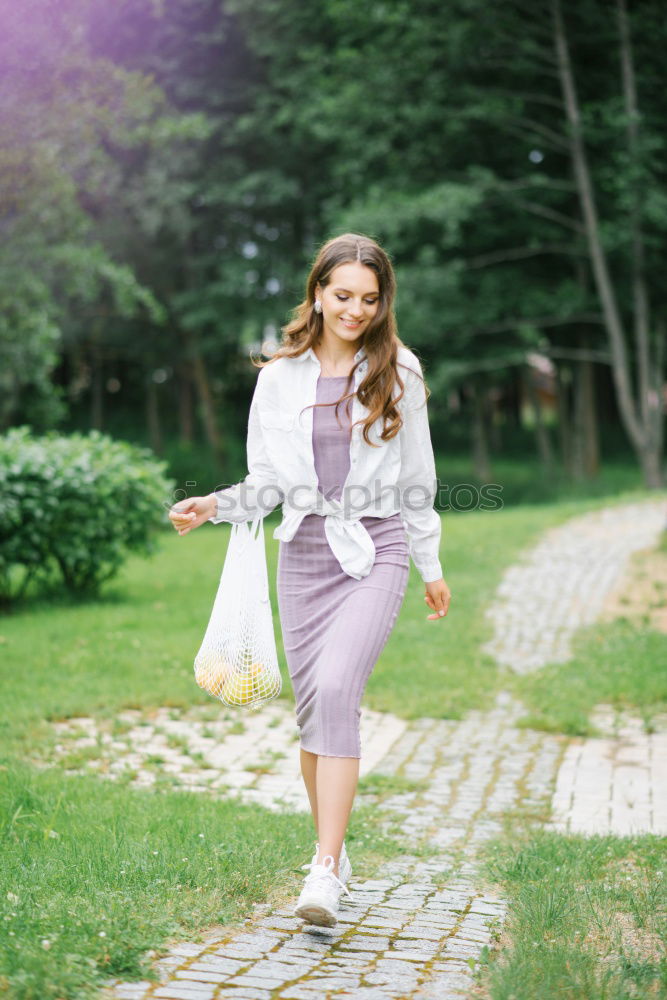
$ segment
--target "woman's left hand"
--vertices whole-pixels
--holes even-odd
[[[427,616],[427,620],[437,620],[445,616],[448,611],[451,598],[451,594],[448,586],[443,578],[436,581],[425,583],[426,593],[424,600],[435,613]]]

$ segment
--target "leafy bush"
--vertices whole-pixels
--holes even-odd
[[[95,432],[65,436],[53,433],[34,438],[29,429],[22,426],[0,437],[0,598],[6,601],[21,595],[31,580],[49,578],[58,570],[67,589],[77,594],[93,593],[117,572],[130,550],[147,554],[153,551],[156,531],[165,521],[165,506],[174,485],[164,476],[164,463],[157,461],[149,451]]]

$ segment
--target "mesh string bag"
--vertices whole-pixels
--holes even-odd
[[[281,685],[269,592],[262,517],[256,517],[253,521],[233,524],[219,585],[208,626],[194,662],[195,680],[200,687],[227,705],[255,708],[280,694]]]

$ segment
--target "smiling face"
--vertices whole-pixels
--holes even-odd
[[[369,324],[378,311],[380,298],[378,280],[375,271],[357,261],[338,265],[331,273],[329,283],[323,288],[318,285],[316,289],[316,297],[322,303],[323,331],[323,338],[342,347],[342,342],[354,343],[362,337]]]

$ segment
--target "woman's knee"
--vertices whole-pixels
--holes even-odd
[[[335,720],[339,723],[352,722],[357,723],[357,706],[353,694],[348,684],[347,686],[341,677],[332,677],[324,680],[319,684],[317,693],[318,715],[321,720]]]

